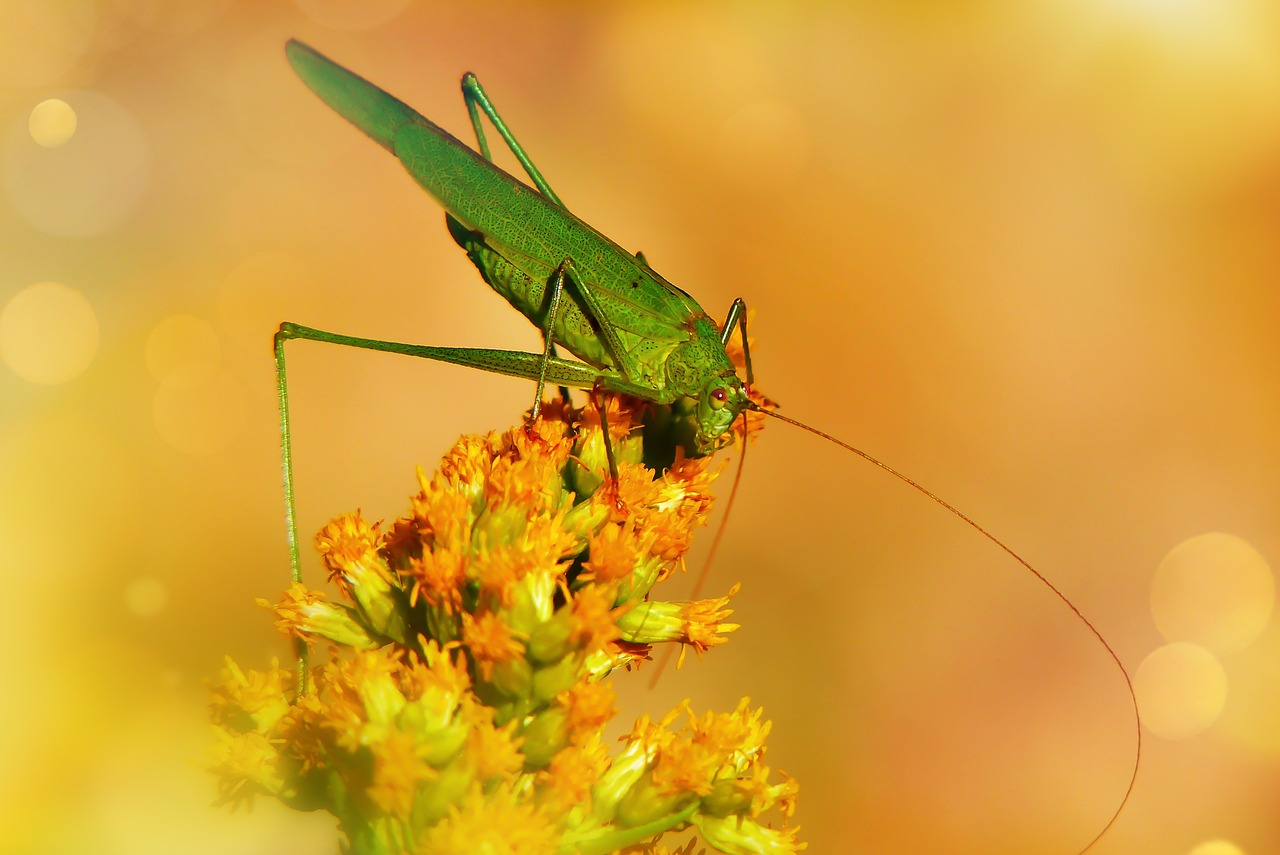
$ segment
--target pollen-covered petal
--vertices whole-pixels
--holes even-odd
[[[495,664],[523,656],[525,647],[524,642],[515,636],[510,627],[500,614],[491,612],[474,616],[464,613],[462,617],[463,635],[462,641],[475,658],[482,672],[489,677]]]
[[[334,683],[357,697],[368,721],[379,724],[392,721],[407,702],[399,683],[401,664],[395,651],[387,647],[359,653],[346,662],[340,663]]]
[[[416,521],[411,517],[403,517],[394,521],[382,540],[382,552],[386,558],[388,565],[393,571],[402,572],[406,569],[411,561],[422,556],[424,549],[422,534]]]
[[[574,595],[571,605],[571,613],[573,625],[570,636],[580,649],[588,654],[604,648],[607,644],[620,636],[619,618],[628,612],[628,607],[613,608],[614,597],[610,589],[596,585],[583,588]]]
[[[739,629],[740,625],[727,622],[727,618],[734,612],[726,606],[739,590],[736,584],[726,596],[689,602],[682,611],[685,629],[685,640],[699,655],[711,648],[727,641],[726,635]]]
[[[536,780],[539,801],[550,809],[564,811],[574,807],[591,808],[591,791],[609,765],[608,749],[601,741],[600,734],[596,731],[584,743],[571,745],[558,752],[547,767],[537,773]]]
[[[468,555],[452,548],[441,547],[423,553],[421,557],[410,560],[404,574],[411,581],[410,604],[415,606],[420,598],[430,605],[442,607],[450,611],[461,610],[463,590],[467,577]]]
[[[608,583],[622,580],[629,576],[635,568],[639,549],[639,542],[631,525],[606,525],[589,540],[589,559],[583,564],[584,574],[578,578],[582,581],[598,581]]]
[[[356,649],[374,649],[383,643],[373,638],[368,627],[358,619],[357,614],[352,608],[329,601],[322,593],[308,589],[300,583],[294,583],[285,593],[280,602],[273,605],[260,600],[260,604],[273,609],[277,615],[276,628],[286,635],[299,639],[322,638],[344,646]]]
[[[323,728],[328,719],[327,712],[318,692],[314,690],[300,695],[281,721],[278,729],[279,739],[287,748],[285,752],[298,766],[299,775],[324,767],[330,758]]]
[[[210,750],[211,760],[210,770],[218,779],[218,803],[250,807],[255,796],[262,793],[277,795],[284,789],[284,782],[277,767],[279,756],[276,746],[262,732],[234,733],[221,728],[215,728],[216,742]]]
[[[487,606],[495,608],[509,608],[517,585],[531,575],[546,575],[548,560],[546,556],[524,548],[518,543],[494,548],[483,549],[470,566],[470,574],[475,580]],[[551,561],[550,573],[557,574],[557,561]]]
[[[506,726],[496,727],[490,722],[477,722],[469,730],[466,750],[475,770],[476,779],[487,785],[495,778],[511,782],[524,767],[524,759],[519,747],[520,740],[515,734],[517,723],[513,721]]]
[[[713,457],[687,458],[682,452],[678,452],[672,466],[655,482],[657,495],[655,503],[660,510],[670,510],[682,504],[689,505],[704,513],[715,499],[709,490],[718,476],[720,467],[713,468]]]
[[[652,471],[641,465],[619,462],[616,487],[617,501],[629,509],[649,508],[657,503],[659,495],[659,488],[654,479]]]
[[[617,714],[616,695],[609,683],[593,681],[582,681],[556,698],[568,712],[568,726],[574,742],[581,741],[598,732]]]
[[[708,712],[701,718],[691,719],[690,726],[696,739],[715,755],[725,758],[726,763],[732,758],[742,758],[742,762],[750,762],[762,752],[764,743],[772,727],[771,722],[763,720],[763,710],[750,708],[750,698],[742,698],[733,712],[727,713]],[[742,771],[745,765],[739,765],[737,771]]]
[[[367,562],[376,561],[378,551],[381,546],[378,523],[371,524],[364,520],[360,511],[339,516],[329,523],[316,535],[315,546],[332,576],[343,576],[349,567]]]
[[[226,657],[219,681],[214,685],[211,703],[212,716],[215,722],[242,732],[252,729],[258,732],[268,732],[289,709],[289,701],[284,688],[291,683],[291,675],[280,667],[278,660],[273,660],[268,671],[243,671],[230,657]]]
[[[807,844],[798,842],[799,827],[795,826],[776,829],[758,823],[753,820],[739,816],[720,817],[695,815],[693,823],[705,840],[717,849],[729,855],[789,855],[807,848]]]
[[[452,488],[465,493],[477,490],[487,478],[491,470],[496,452],[494,434],[484,435],[463,435],[443,457],[433,478],[436,488]],[[428,489],[430,483],[424,473],[419,468],[418,479],[422,490]]]
[[[570,444],[551,435],[553,430],[544,419],[532,425],[533,434],[517,427],[505,436],[513,453],[496,458],[485,487],[485,496],[490,505],[508,504],[521,506],[535,513],[553,512],[564,507],[573,500],[565,487],[561,472],[569,454]]]
[[[656,481],[651,511],[641,516],[641,530],[648,543],[651,554],[666,561],[673,562],[682,558],[688,551],[695,531],[706,524],[713,502],[710,487],[718,472],[709,468],[709,457],[690,461],[679,452],[672,467]]]
[[[471,541],[471,527],[475,517],[473,505],[475,500],[464,492],[451,489],[431,480],[411,501],[411,515],[424,544],[429,548],[450,548],[463,551],[469,548]]]
[[[438,772],[423,758],[424,750],[414,733],[393,728],[383,732],[378,739],[367,741],[367,747],[373,757],[372,780],[367,789],[368,796],[385,814],[402,819],[410,818],[420,785],[438,777]]]
[[[705,795],[711,791],[715,771],[719,765],[716,758],[712,756],[699,744],[684,734],[664,744],[657,753],[651,772],[654,786],[660,794],[671,796],[685,794]]]
[[[532,802],[521,799],[506,784],[487,794],[477,785],[449,810],[444,819],[429,829],[421,839],[417,851],[421,855],[472,855],[477,852],[493,855],[546,855],[555,851],[561,836],[559,824],[549,813]]]
[[[416,654],[411,656],[407,667],[402,673],[401,681],[406,697],[415,702],[420,702],[426,698],[438,698],[441,715],[450,714],[461,698],[470,694],[472,685],[464,657],[455,646],[443,647],[433,640],[422,640],[423,655],[420,660]]]
[[[619,396],[609,395],[603,397],[603,405],[611,439],[616,443],[628,438],[639,421],[638,406],[640,402],[635,399]],[[601,399],[596,399],[579,413],[578,426],[589,431],[599,431],[601,427],[600,408]]]
[[[726,642],[726,635],[739,629],[739,625],[724,621],[733,611],[725,607],[736,592],[736,586],[727,596],[688,602],[649,601],[638,605],[617,620],[624,641],[649,644],[666,641],[676,641],[689,645],[700,655],[707,650]]]

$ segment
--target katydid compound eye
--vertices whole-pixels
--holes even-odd
[[[716,388],[711,392],[710,399],[710,403],[712,407],[718,409],[723,407],[727,400],[727,394],[723,388]]]

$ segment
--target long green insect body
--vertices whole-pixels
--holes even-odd
[[[704,451],[714,448],[744,407],[748,396],[724,347],[733,327],[727,324],[723,333],[693,298],[657,274],[642,259],[630,253],[548,197],[510,175],[399,100],[297,41],[288,43],[287,55],[303,81],[335,110],[400,159],[410,174],[448,212],[450,232],[473,260],[485,281],[557,343],[597,370],[571,377],[572,370],[559,366],[562,384],[586,388],[598,382],[605,388],[664,404],[687,397],[698,399],[698,445]],[[492,351],[485,353],[486,369],[530,377],[527,358],[497,359]],[[471,351],[443,348],[433,358],[470,364]],[[564,296],[556,313],[551,285],[563,281]]]
[[[737,298],[720,328],[693,298],[654,272],[642,256],[628,252],[566,209],[508,130],[473,75],[463,77],[463,90],[480,151],[473,150],[398,99],[297,41],[288,42],[285,53],[302,80],[331,107],[400,159],[409,173],[445,209],[449,233],[467,253],[487,283],[527,317],[544,335],[543,353],[417,345],[354,337],[283,322],[275,339],[286,500],[293,578],[300,581],[284,346],[290,339],[305,339],[425,358],[538,381],[532,412],[537,415],[545,384],[620,392],[664,405],[681,414],[680,443],[691,453],[707,453],[728,442],[733,421],[746,409],[760,409],[747,398],[752,365],[746,352],[747,384],[739,379],[724,347],[736,329],[746,347],[745,304]],[[833,436],[771,411],[762,412],[815,434],[881,468],[950,512],[1014,559],[1064,603],[1102,645],[1124,678],[1133,710],[1138,742],[1127,790],[1111,818],[1082,852],[1089,850],[1112,827],[1133,791],[1141,758],[1141,721],[1132,681],[1114,649],[1065,594],[1009,546],[958,509],[905,474]],[[531,187],[492,164],[479,117],[482,110],[536,186]],[[306,644],[299,642],[299,686],[305,690]],[[556,343],[573,352],[582,362],[558,358]]]

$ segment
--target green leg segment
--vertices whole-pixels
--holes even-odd
[[[287,339],[282,330],[275,335],[274,346],[281,431],[281,449],[286,512],[286,520],[291,569],[291,582],[301,583],[301,568],[293,471],[290,420],[284,345]],[[299,697],[307,691],[309,650],[305,641],[299,638],[294,640],[297,672],[297,693]]]
[[[602,399],[602,389],[598,381],[590,390],[590,398],[597,408],[601,424],[602,438],[604,445],[611,478],[616,489],[618,478],[618,469],[615,454],[610,437],[608,419],[605,405]],[[617,504],[621,504],[619,499]]]
[[[551,360],[556,357],[552,333],[560,317],[566,270],[570,263],[567,258],[557,268],[551,284],[550,303],[547,314],[546,326],[541,330],[544,341],[544,350],[536,386],[534,403],[531,409],[531,421],[539,417],[547,376],[547,369]],[[568,401],[567,389],[562,388],[564,400]]]
[[[732,336],[735,326],[740,330],[747,378],[747,385],[751,386],[754,382],[754,378],[747,334],[745,301],[741,297],[734,299],[721,331],[721,345],[727,345]]]
[[[468,72],[463,76],[461,85],[465,103],[468,109],[481,153],[487,161],[492,159],[483,131],[479,115],[481,111],[486,115],[539,191],[561,208],[566,207],[550,187],[503,120],[474,74]]]
[[[285,343],[292,339],[308,340],[362,349],[395,353],[474,368],[538,382],[540,390],[548,380],[566,387],[591,389],[598,383],[613,379],[625,386],[625,380],[582,363],[557,358],[546,349],[540,354],[506,350],[423,346],[336,334],[287,322],[281,325],[274,339],[274,348],[281,430],[281,445],[286,517],[292,582],[301,582],[302,578],[298,533],[285,350]],[[294,643],[298,661],[298,693],[307,691],[308,650],[305,641],[299,640]]]
[[[494,106],[480,83],[474,74],[468,73],[463,77],[461,88],[476,138],[479,151],[486,160],[493,161],[480,117],[481,111],[487,116],[507,146],[517,158],[536,187],[543,195],[561,207],[565,207],[520,145]],[[545,329],[543,333],[546,349],[550,357],[558,357],[555,345]],[[569,389],[561,385],[560,390],[563,401],[569,402]],[[542,388],[540,384],[535,412],[535,418],[541,402]],[[553,327],[553,321],[547,328]],[[560,276],[564,271],[557,271]],[[552,316],[555,308],[553,303]]]

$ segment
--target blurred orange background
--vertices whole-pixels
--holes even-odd
[[[0,6],[0,362],[0,534],[7,591],[0,609],[0,834],[8,851],[38,853],[334,852],[332,823],[263,805],[250,816],[210,808],[214,787],[203,771],[205,683],[228,653],[249,666],[289,655],[254,597],[275,598],[287,577],[270,338],[280,320],[410,342],[532,349],[538,335],[483,284],[444,230],[442,214],[391,159],[308,94],[284,62],[283,41],[299,36],[465,138],[469,131],[457,79],[473,69],[566,204],[721,315],[739,294],[754,308],[759,384],[793,416],[830,431],[899,467],[965,510],[1028,557],[1094,621],[1135,676],[1147,722],[1142,770],[1131,803],[1096,853],[1280,854],[1280,627],[1270,619],[1280,532],[1280,9],[1261,0],[630,4],[13,0]],[[697,709],[728,709],[747,694],[774,720],[770,763],[801,781],[800,824],[813,852],[1074,853],[1103,825],[1124,791],[1135,741],[1124,681],[1087,629],[1018,566],[920,495],[813,437],[773,424],[753,449],[709,592],[741,582],[733,641],[646,691],[643,679],[621,677],[623,723],[690,697]],[[290,358],[303,541],[332,515],[359,507],[376,519],[404,511],[417,463],[429,468],[458,434],[510,426],[529,404],[529,384],[403,358],[298,343]]]

